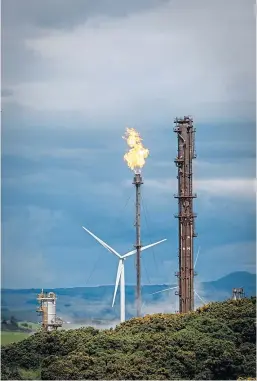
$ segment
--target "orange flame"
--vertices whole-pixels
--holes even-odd
[[[138,170],[143,167],[145,163],[145,159],[147,158],[149,154],[149,150],[143,147],[142,140],[142,139],[139,134],[135,129],[131,128],[126,128],[125,138],[124,136],[123,139],[125,139],[127,143],[130,148],[128,152],[124,155],[124,159],[127,163],[128,167],[133,170]]]

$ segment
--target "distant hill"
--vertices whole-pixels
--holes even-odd
[[[202,285],[204,290],[209,294],[211,298],[212,292],[217,293],[220,291],[226,293],[230,296],[234,287],[238,288],[243,287],[246,295],[247,296],[256,296],[256,275],[248,272],[242,271],[240,272],[234,272],[227,275],[215,281],[209,282],[203,282]],[[216,300],[220,300],[219,298]]]
[[[242,271],[237,271],[239,272],[234,272],[227,275],[223,277],[216,281],[208,282],[205,283],[208,284],[212,284],[217,288],[222,288],[227,287],[232,289],[234,287],[242,287],[244,288],[246,292],[252,292],[252,288],[251,287],[256,284],[256,274],[253,274],[248,272]]]
[[[119,293],[114,308],[111,307],[114,288],[111,284],[102,286],[90,287],[58,288],[53,290],[57,295],[57,309],[58,315],[67,321],[75,323],[82,323],[88,320],[97,319],[111,321],[119,318]],[[256,275],[246,272],[234,272],[215,281],[199,283],[195,279],[195,286],[197,293],[201,296],[204,301],[220,301],[225,300],[231,297],[233,287],[243,287],[247,297],[256,296]],[[20,320],[26,320],[34,322],[38,320],[35,310],[37,305],[36,296],[42,290],[38,289],[2,289],[2,317],[8,318],[13,315]],[[178,297],[176,297],[173,290],[151,295],[156,292],[177,285],[163,285],[144,285],[142,288],[143,314],[162,312],[175,312],[178,308]],[[135,316],[134,300],[135,296],[135,286],[128,285],[126,288],[126,309],[127,319]],[[201,300],[195,299],[196,306],[202,305]]]

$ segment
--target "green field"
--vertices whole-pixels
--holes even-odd
[[[29,335],[29,333],[18,332],[8,331],[1,331],[1,344],[2,346],[5,345],[16,342],[20,341],[28,337]]]

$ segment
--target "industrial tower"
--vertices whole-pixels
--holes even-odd
[[[143,183],[142,177],[140,172],[136,171],[135,173],[133,185],[134,184],[136,188],[136,220],[135,224],[136,228],[136,244],[134,245],[137,251],[136,256],[136,301],[137,317],[141,317],[141,246],[142,248],[141,241],[141,186]]]
[[[57,297],[56,297],[55,293],[51,292],[47,293],[44,293],[43,288],[41,292],[37,297],[37,300],[39,304],[39,306],[36,311],[41,315],[42,315],[42,326],[43,330],[50,332],[50,331],[57,330],[57,328],[62,326],[63,322],[60,318],[56,316],[56,301]]]
[[[179,228],[179,270],[176,274],[179,279],[179,290],[177,294],[179,295],[179,313],[185,313],[194,310],[194,266],[193,257],[194,247],[193,240],[197,235],[194,229],[194,219],[196,216],[193,212],[193,199],[197,197],[193,192],[192,181],[192,159],[196,158],[194,143],[195,139],[195,130],[193,126],[193,121],[189,116],[182,118],[176,118],[174,122],[175,126],[174,130],[177,134],[178,140],[178,153],[175,159],[175,163],[178,169],[178,194],[173,196],[178,199],[178,214],[174,215],[178,218]]]
[[[149,154],[149,150],[144,147],[139,133],[133,128],[126,128],[126,133],[124,138],[129,146],[129,151],[124,155],[124,159],[127,163],[128,167],[134,172],[134,179],[133,183],[136,188],[136,219],[135,223],[136,229],[136,242],[134,246],[136,250],[136,271],[137,275],[136,296],[136,302],[137,316],[139,317],[141,313],[141,254],[142,248],[140,232],[141,226],[141,204],[141,186],[143,182],[141,174],[141,170],[145,164],[145,160]]]
[[[241,299],[245,297],[244,289],[242,288],[233,288],[232,293],[232,299],[235,300]]]

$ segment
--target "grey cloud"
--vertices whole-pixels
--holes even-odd
[[[2,53],[2,85],[7,86],[11,84],[18,83],[21,81],[30,81],[39,74],[35,68],[39,66],[39,62],[36,56],[32,51],[28,51],[25,46],[24,42],[27,34],[26,31],[19,30],[18,28],[10,29],[5,28],[2,25],[2,47],[1,45]],[[43,72],[41,72],[41,76],[43,79]]]
[[[2,88],[1,91],[1,97],[3,98],[7,97],[12,96],[13,92],[11,89],[6,88]]]
[[[81,23],[85,23],[89,17],[101,16],[118,17],[125,17],[132,13],[144,11],[143,10],[156,7],[168,1],[166,0],[132,0],[128,1],[110,0],[44,0],[43,2],[40,0],[2,0],[3,27],[11,26],[16,27],[20,25],[27,27],[32,26],[40,28],[61,29],[71,28]]]
[[[185,108],[194,112],[215,115],[215,113],[230,114],[237,104],[236,112],[247,113],[252,112],[254,97],[254,87],[251,79],[254,72],[254,59],[252,46],[254,45],[254,18],[251,23],[251,2],[242,4],[236,0],[232,9],[227,3],[215,2],[215,6],[210,2],[196,1],[196,8],[192,8],[187,1],[161,4],[156,11],[148,10],[139,15],[134,15],[123,20],[112,18],[94,20],[80,27],[61,33],[50,32],[46,35],[34,36],[26,41],[26,48],[33,53],[37,63],[32,72],[33,82],[26,81],[23,85],[14,87],[16,100],[22,104],[38,110],[76,110],[92,117],[112,117],[127,110],[138,113],[137,105],[139,101],[141,111],[149,108],[150,104],[155,104],[163,113],[172,105],[177,114]],[[191,61],[174,59],[173,51],[177,57],[183,57],[184,51]],[[178,21],[182,13],[184,20],[183,27]],[[244,24],[244,34],[239,26]],[[40,78],[36,78],[36,73],[40,73]],[[204,6],[200,11],[199,5]],[[247,84],[242,88],[241,83]],[[248,44],[244,43],[247,38]]]
[[[185,108],[194,113],[222,114],[253,115],[255,91],[252,79],[254,74],[254,22],[252,1],[245,2],[237,1],[218,2],[181,0],[172,2],[120,2],[116,4],[112,2],[62,2],[62,12],[56,12],[64,19],[77,20],[72,30],[65,30],[56,34],[48,25],[61,25],[58,20],[54,23],[53,4],[61,4],[52,1],[42,3],[19,2],[25,6],[23,10],[16,9],[15,18],[21,12],[22,31],[3,29],[3,80],[13,84],[23,82],[22,86],[15,86],[16,101],[38,110],[80,112],[102,119],[119,115],[146,114],[149,109],[158,108],[159,113],[165,114],[171,107],[176,114],[182,112]],[[82,16],[87,5],[90,22],[78,28],[79,23],[73,12]],[[109,11],[107,20],[94,21],[93,17],[102,14],[104,9]],[[126,7],[134,11],[133,15],[125,18],[121,21],[113,15],[130,13]],[[46,11],[50,8],[49,16],[42,16],[41,3]],[[42,32],[43,25],[47,26],[47,34]],[[190,59],[180,59],[185,53]],[[5,2],[5,7],[9,7],[9,2]]]
[[[96,0],[46,0],[42,2],[41,0],[2,0],[1,4],[2,20],[2,81],[10,83],[25,82],[30,81],[35,78],[40,74],[40,78],[44,79],[44,73],[40,66],[40,62],[39,57],[30,50],[25,47],[25,40],[30,37],[34,38],[43,34],[49,29],[66,30],[77,26],[86,23],[89,18],[98,16],[117,17],[125,17],[132,13],[136,13],[159,5],[167,1],[165,0],[136,0],[128,1],[106,0],[94,1]]]

